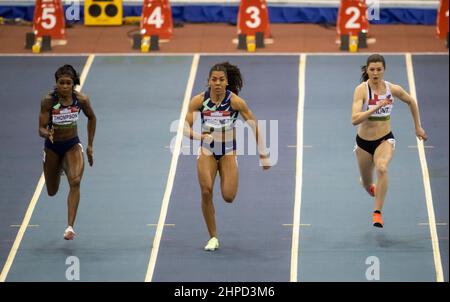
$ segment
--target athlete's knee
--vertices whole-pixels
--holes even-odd
[[[236,194],[232,194],[226,193],[222,195],[225,202],[230,203],[232,203],[234,201]]]
[[[77,176],[73,177],[69,177],[69,179],[68,179],[70,187],[79,187],[81,182],[81,176]]]
[[[51,197],[56,195],[59,189],[59,183],[53,184],[51,184],[53,183],[49,181],[46,183],[46,187],[48,195]]]
[[[202,201],[205,202],[209,201],[211,200],[213,195],[213,191],[211,187],[202,187],[201,189]]]
[[[380,162],[376,164],[376,169],[377,173],[383,175],[381,174],[386,174],[388,171],[388,164],[385,162]]]
[[[56,195],[58,191],[58,188],[54,189],[55,188],[47,188],[47,192],[50,197],[52,197]]]

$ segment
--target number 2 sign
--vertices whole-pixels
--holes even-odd
[[[254,35],[258,32],[263,32],[265,37],[267,38],[270,36],[269,25],[269,21],[267,5],[265,0],[242,0],[240,4],[238,15],[238,34]]]
[[[338,35],[356,35],[360,32],[368,32],[368,27],[367,8],[365,0],[341,0],[341,2],[338,13],[337,24],[337,31]]]

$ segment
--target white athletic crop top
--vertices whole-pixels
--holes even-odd
[[[368,99],[364,100],[362,110],[367,111],[371,109],[372,107],[376,106],[377,102],[387,99],[391,100],[390,104],[380,108],[369,117],[368,120],[375,121],[385,121],[390,119],[390,116],[393,109],[394,98],[392,95],[390,88],[390,83],[385,80],[386,90],[386,94],[382,95],[378,95],[373,92],[366,80],[365,84],[368,92]]]

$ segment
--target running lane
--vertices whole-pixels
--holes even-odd
[[[449,161],[448,157],[449,153],[449,101],[449,55],[414,55],[413,60],[416,90],[421,116],[423,126],[427,132],[429,139],[425,144],[429,148],[426,148],[426,157],[429,171],[435,214],[442,262],[444,275],[444,280],[448,282],[449,271],[448,270],[449,248],[449,229],[448,225],[449,219]]]
[[[383,212],[385,228],[379,229],[371,226],[374,201],[359,184],[359,174],[355,156],[352,152],[357,129],[351,125],[351,111],[354,88],[359,82],[360,66],[365,64],[366,56],[308,56],[306,67],[306,87],[304,119],[304,144],[312,147],[305,149],[303,163],[303,183],[301,217],[301,223],[311,225],[300,230],[299,258],[299,281],[367,281],[366,276],[378,278],[382,281],[435,281],[435,271],[431,241],[428,228],[419,224],[428,221],[421,171],[417,152],[414,126],[408,106],[399,100],[395,101],[392,119],[392,129],[397,141],[395,154],[389,169],[389,187]],[[408,91],[405,56],[386,56],[387,67],[385,79],[400,85]],[[375,271],[379,263],[379,270]]]
[[[169,131],[171,122],[179,117],[187,80],[193,57],[165,57],[161,56],[113,57],[95,57],[83,90],[90,98],[97,117],[97,130],[94,145],[94,167],[85,166],[85,172],[81,186],[81,198],[75,230],[78,234],[74,241],[68,242],[61,237],[66,226],[66,198],[68,190],[67,181],[63,178],[61,187],[56,197],[50,199],[43,191],[30,223],[40,227],[28,229],[7,280],[12,281],[67,281],[66,276],[74,277],[78,258],[80,281],[144,281],[151,245],[156,227],[147,225],[156,223],[159,213],[172,153],[167,147],[174,135]],[[86,147],[86,119],[83,115],[78,129],[82,142]]]
[[[227,60],[239,66],[244,76],[244,87],[241,95],[247,102],[257,119],[267,121],[274,120],[278,121],[278,161],[274,167],[268,171],[263,171],[255,155],[238,156],[239,168],[239,191],[233,204],[227,204],[223,201],[220,191],[220,178],[216,177],[214,199],[220,249],[214,252],[205,252],[203,248],[209,238],[201,211],[200,191],[196,172],[196,155],[181,155],[179,161],[164,231],[152,281],[289,281],[292,227],[282,224],[292,224],[294,197],[295,171],[295,149],[286,146],[296,144],[296,121],[297,113],[299,56],[235,56],[229,57],[201,56],[193,93],[197,94],[205,90],[210,67],[216,63]],[[275,148],[275,136],[268,144]]]
[[[38,119],[41,99],[55,86],[54,74],[57,68],[65,64],[72,64],[77,70],[81,70],[87,57],[0,57],[0,98],[1,102],[0,117],[0,139],[3,143],[0,152],[0,269],[3,268],[18,231],[18,226],[22,221],[37,184],[42,171],[42,154],[43,140],[38,135]]]

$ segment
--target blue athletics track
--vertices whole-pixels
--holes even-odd
[[[448,281],[448,141],[449,129],[448,106],[448,54],[386,54],[386,80],[400,85],[418,100],[422,123],[430,139],[423,144],[416,141],[413,121],[408,106],[398,99],[393,106],[392,127],[396,140],[395,154],[389,169],[389,187],[384,209],[385,229],[371,227],[372,198],[360,186],[354,148],[356,128],[351,125],[352,99],[366,56],[333,54],[235,55],[168,55],[0,56],[0,75],[0,165],[0,281],[175,281],[267,281],[271,282],[348,281]],[[263,172],[254,153],[253,136],[247,129],[239,133],[239,189],[233,204],[226,203],[220,193],[220,177],[215,178],[214,200],[220,248],[215,252],[203,251],[208,235],[201,211],[200,190],[197,178],[196,163],[198,145],[182,137],[182,126],[177,122],[185,115],[190,98],[205,90],[209,69],[213,64],[227,60],[239,66],[244,76],[244,86],[241,94],[258,120],[265,125],[264,134],[274,167]],[[81,186],[81,198],[75,228],[77,235],[74,241],[65,241],[62,236],[67,222],[67,180],[63,176],[58,194],[54,198],[47,195],[42,176],[42,139],[38,137],[38,119],[40,99],[54,87],[54,71],[65,63],[72,64],[82,75],[82,92],[90,97],[97,119],[93,168],[86,164]],[[78,130],[82,143],[86,147],[86,118],[82,115]]]

